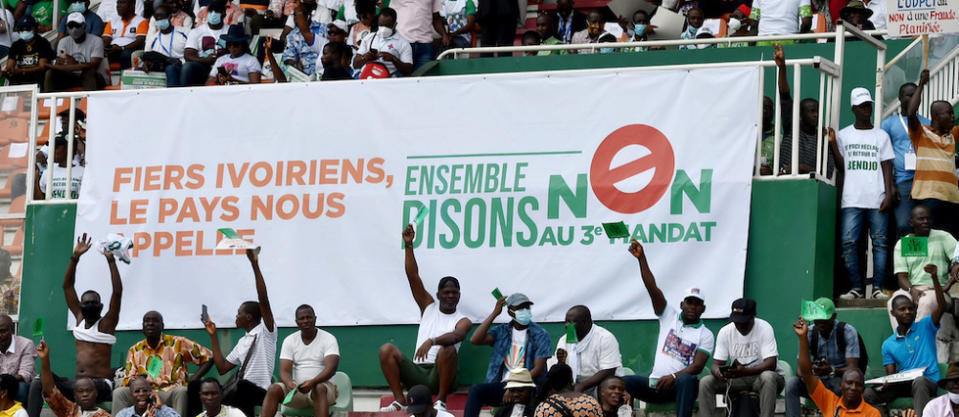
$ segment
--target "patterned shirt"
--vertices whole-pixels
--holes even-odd
[[[316,71],[322,73],[322,64],[318,61],[323,48],[328,41],[327,26],[319,22],[311,21],[310,28],[314,36],[312,45],[306,42],[305,38],[298,28],[294,28],[287,36],[286,46],[282,58],[284,62],[291,61],[296,61],[301,64],[303,72],[308,75],[313,75]]]
[[[570,393],[571,397],[560,394],[553,394],[548,399],[537,406],[534,417],[571,417],[565,415],[562,411],[550,404],[550,401],[555,401],[563,405],[572,412],[572,417],[604,417],[603,409],[595,397],[589,395]]]
[[[36,348],[31,340],[22,336],[12,335],[12,340],[9,346],[5,352],[0,352],[0,373],[23,377],[23,381],[31,381],[36,374],[35,369]]]
[[[84,413],[79,405],[69,400],[54,386],[51,396],[43,398],[57,417],[111,417],[110,413],[102,409],[97,408],[90,414],[83,416]]]
[[[493,349],[486,377],[486,382],[499,382],[504,372],[504,363],[512,347],[512,322],[501,324],[491,329],[488,334],[494,338]],[[528,334],[525,345],[525,364],[522,366],[529,370],[533,369],[536,359],[547,359],[552,356],[551,349],[551,340],[549,335],[540,325],[530,322],[528,329]]]
[[[176,411],[169,407],[161,404],[160,407],[150,405],[142,415],[136,413],[135,406],[131,406],[123,409],[118,412],[115,417],[180,417]]]
[[[11,276],[4,279],[0,280],[0,293],[2,293],[2,310],[9,315],[13,315],[18,314],[21,282],[19,278]]]
[[[126,362],[126,376],[123,381],[123,386],[128,386],[131,380],[138,375],[146,375],[148,380],[163,392],[187,384],[188,374],[187,363],[200,365],[212,359],[212,351],[184,337],[164,334],[157,349],[151,348],[145,339],[139,342],[129,349]],[[161,359],[163,364],[158,377],[154,379],[147,375],[147,365],[150,358],[155,355]]]

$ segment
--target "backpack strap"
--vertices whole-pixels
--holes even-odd
[[[846,324],[845,322],[837,321],[836,330],[837,345],[840,353],[845,357],[847,342],[845,334]]]
[[[559,400],[551,396],[544,401],[557,411],[564,417],[574,417],[574,413],[564,404]]]

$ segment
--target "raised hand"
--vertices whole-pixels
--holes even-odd
[[[808,324],[802,317],[798,317],[800,318],[793,324],[793,329],[798,336],[805,338],[808,334]]]
[[[42,361],[49,358],[49,352],[50,354],[49,348],[45,342],[46,341],[40,341],[36,348],[38,357],[40,357]]]
[[[92,238],[89,238],[87,234],[83,232],[82,236],[77,239],[77,243],[73,253],[73,257],[77,259],[89,250],[92,246]]]
[[[493,312],[492,311],[492,316],[497,317],[502,313],[503,307],[505,305],[507,297],[505,296],[504,296],[497,300],[496,300]]]
[[[211,320],[207,320],[207,321],[203,323],[205,327],[206,332],[211,336],[214,336],[216,333],[216,327],[215,323]]]
[[[785,67],[785,56],[781,42],[777,42],[772,45],[775,51],[773,57],[775,62],[778,67]]]
[[[924,271],[930,274],[934,279],[938,277],[938,269],[936,265],[932,264],[928,264],[924,267]]]
[[[404,230],[402,234],[405,243],[407,248],[413,248],[413,243],[415,236],[415,230],[412,224],[408,224]]]
[[[247,257],[251,263],[257,263],[258,261],[258,254],[256,250],[254,249],[247,249],[246,252]]]
[[[631,254],[638,259],[643,255],[644,250],[641,244],[634,237],[631,241],[630,246],[628,250],[630,254]]]

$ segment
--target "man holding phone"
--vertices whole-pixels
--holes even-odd
[[[130,384],[130,389],[133,399],[133,405],[125,408],[116,413],[115,417],[138,417],[142,416],[159,417],[181,417],[178,413],[171,408],[163,404],[158,398],[153,388],[153,384],[145,378],[147,376],[141,375],[133,380]]]

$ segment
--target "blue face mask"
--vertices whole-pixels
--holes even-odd
[[[530,309],[526,308],[527,309],[517,310],[514,313],[516,322],[521,325],[527,325],[531,322],[532,314]]]
[[[31,41],[34,37],[34,32],[32,31],[20,31],[22,32],[18,32],[19,37],[26,42],[27,42]]]
[[[218,25],[222,23],[222,13],[214,11],[210,11],[208,14],[208,23],[214,25]]]
[[[600,48],[600,52],[601,54],[605,54],[614,52],[614,48]]]
[[[647,26],[648,25],[642,24],[635,24],[634,29],[635,35],[638,36],[642,36]]]
[[[169,28],[171,24],[169,19],[162,19],[164,20],[159,20],[156,22],[158,27],[161,31],[164,31]]]
[[[86,11],[86,7],[85,3],[81,2],[75,2],[70,4],[69,10],[70,12],[83,13]]]

